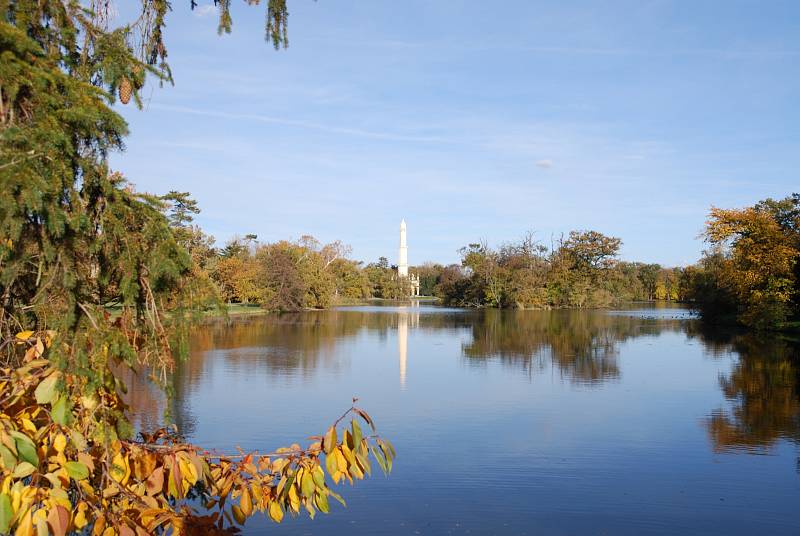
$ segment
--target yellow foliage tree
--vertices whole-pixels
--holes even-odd
[[[259,296],[257,281],[258,277],[258,266],[251,257],[236,256],[220,259],[216,264],[213,276],[218,285],[223,298],[228,302],[235,301],[246,303],[257,300]]]
[[[791,234],[765,205],[740,209],[728,209],[712,208],[706,226],[706,240],[724,251],[724,256],[719,267],[718,281],[736,298],[740,308],[738,317],[742,323],[755,327],[772,327],[785,320],[790,313],[797,286],[795,267],[800,254]]]
[[[373,421],[367,413],[353,405],[321,436],[311,438],[312,443],[304,448],[297,444],[268,453],[217,454],[182,441],[174,430],[162,429],[134,441],[121,436],[105,408],[126,409],[115,389],[102,388],[85,395],[86,378],[57,369],[47,358],[55,333],[34,334],[28,331],[5,343],[23,354],[20,367],[0,371],[0,532],[24,536],[47,533],[62,536],[70,532],[87,530],[94,535],[142,536],[155,533],[204,535],[236,533],[248,517],[263,512],[276,522],[305,510],[312,518],[318,512],[329,513],[331,497],[344,504],[344,500],[329,486],[328,477],[336,484],[371,475],[372,459],[387,474],[391,469],[395,451],[389,442],[376,435]],[[349,418],[349,426],[340,432],[340,425]],[[364,434],[359,423],[364,423],[370,433]]]

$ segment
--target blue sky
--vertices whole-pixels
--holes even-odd
[[[217,37],[215,9],[206,5],[194,12],[178,1],[168,19],[167,40],[176,86],[145,88],[146,110],[119,107],[132,127],[126,151],[111,160],[141,190],[160,194],[172,189],[191,191],[203,210],[197,222],[221,243],[236,234],[256,233],[264,242],[310,234],[325,242],[339,239],[353,246],[353,258],[371,261],[383,255],[395,261],[399,219],[408,221],[409,263],[457,261],[460,246],[483,239],[495,245],[535,230],[542,242],[573,229],[594,229],[623,239],[622,258],[680,266],[697,260],[704,244],[698,238],[710,206],[737,207],[800,190],[800,1],[555,1],[290,0],[290,48],[276,53],[263,39],[264,10],[234,0],[234,34]]]

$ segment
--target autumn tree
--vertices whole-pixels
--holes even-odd
[[[800,241],[800,197],[796,194],[782,201],[766,200],[754,206],[741,209],[728,209],[712,208],[706,226],[705,238],[711,245],[718,248],[720,257],[715,276],[720,286],[736,300],[738,321],[746,325],[758,328],[768,328],[778,326],[796,312],[798,293],[797,269]]]
[[[219,262],[222,269],[233,268],[236,258],[254,270],[253,284],[257,303],[270,311],[294,311],[306,308],[327,308],[334,304],[341,292],[354,298],[369,295],[369,286],[365,275],[361,273],[359,264],[347,259],[351,248],[339,241],[323,245],[313,237],[306,235],[295,241],[282,240],[278,242],[258,245],[253,254],[243,253]],[[231,269],[230,279],[236,279],[236,272]],[[216,275],[221,280],[223,273]]]
[[[259,302],[264,308],[274,311],[295,311],[303,309],[306,304],[307,287],[299,268],[299,264],[301,261],[299,248],[285,241],[260,247],[256,255],[256,260],[259,267],[258,288]]]
[[[548,248],[537,240],[533,232],[528,232],[518,241],[508,243],[502,246],[499,251],[499,260],[501,265],[505,267],[508,272],[508,279],[506,293],[504,300],[504,306],[522,308],[546,308],[548,304],[548,295],[546,287],[549,265],[547,257]]]
[[[334,291],[334,300],[338,303],[351,300],[356,301],[366,300],[372,297],[372,288],[368,276],[364,270],[361,262],[343,258],[337,258],[330,262],[329,268],[333,275],[335,288]]]
[[[463,305],[463,301],[470,291],[470,282],[461,265],[456,264],[445,266],[434,289],[434,295],[440,298],[445,305]]]
[[[222,297],[226,302],[249,303],[258,301],[260,296],[259,289],[259,268],[255,258],[249,255],[238,255],[230,257],[221,257],[216,263],[212,275]]]
[[[576,268],[580,270],[596,271],[609,268],[613,266],[621,244],[620,238],[609,237],[596,231],[571,231],[567,240],[563,243],[562,247],[572,259]]]

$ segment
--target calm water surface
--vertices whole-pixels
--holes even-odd
[[[246,534],[517,534],[540,535],[627,534],[800,534],[800,366],[798,349],[774,337],[762,341],[745,335],[704,331],[685,309],[634,307],[623,311],[474,311],[410,305],[354,308],[242,319],[205,326],[194,337],[191,358],[179,372],[174,416],[181,428],[198,444],[226,451],[241,448],[267,450],[319,433],[357,397],[398,451],[394,473],[339,488],[349,505],[312,521],[305,516],[278,526],[257,517],[247,522]],[[146,391],[133,393],[145,424],[161,417],[159,403]]]

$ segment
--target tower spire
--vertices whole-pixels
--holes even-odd
[[[408,252],[406,230],[406,224],[404,219],[402,219],[400,225],[400,239],[398,259],[398,275],[401,277],[408,277]]]

